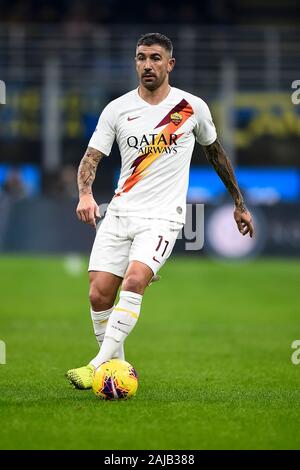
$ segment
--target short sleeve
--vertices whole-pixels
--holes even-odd
[[[94,132],[89,142],[89,146],[98,150],[107,156],[110,154],[112,146],[114,142],[115,136],[115,125],[116,123],[115,112],[110,102],[103,110],[99,118],[98,123]]]
[[[216,129],[209,109],[206,103],[201,99],[195,108],[195,116],[197,121],[196,125],[194,129],[194,133],[197,141],[200,145],[206,146],[212,144],[216,140],[217,136]]]

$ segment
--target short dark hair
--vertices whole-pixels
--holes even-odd
[[[139,39],[137,43],[137,48],[141,45],[150,46],[157,44],[161,46],[167,50],[170,54],[172,57],[173,51],[173,45],[170,39],[164,35],[156,32],[157,33],[149,33],[142,35]]]

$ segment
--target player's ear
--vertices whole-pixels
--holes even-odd
[[[176,60],[174,59],[176,58],[170,58],[168,64],[168,72],[170,73],[173,69],[175,65]]]

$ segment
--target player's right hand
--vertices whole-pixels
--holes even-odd
[[[80,198],[76,211],[79,220],[81,221],[89,224],[96,228],[96,217],[100,217],[99,209],[98,205],[94,199],[92,195],[84,195],[80,197]]]

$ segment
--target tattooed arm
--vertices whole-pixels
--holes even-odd
[[[249,233],[251,238],[253,235],[253,226],[251,214],[247,209],[244,202],[243,197],[237,183],[231,163],[217,138],[215,142],[208,146],[203,146],[204,152],[208,160],[213,166],[215,170],[221,179],[234,200],[235,206],[234,217],[238,227],[238,229],[243,236]]]
[[[104,155],[99,151],[91,147],[88,147],[80,163],[78,170],[77,180],[79,192],[79,201],[76,212],[79,220],[90,224],[96,228],[96,217],[100,217],[98,205],[94,199],[92,191],[92,185],[94,181],[98,164]]]

